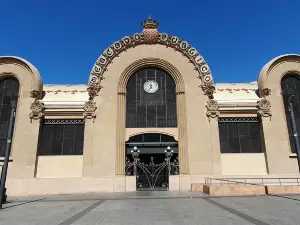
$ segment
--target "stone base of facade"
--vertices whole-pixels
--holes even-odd
[[[103,192],[131,192],[136,191],[136,176],[116,176],[114,177],[89,177],[67,178],[43,178],[21,179],[7,179],[6,185],[7,189],[7,195],[12,196],[45,195],[66,194],[98,193]],[[179,176],[169,176],[169,191],[191,191],[191,176],[187,175],[181,175]]]

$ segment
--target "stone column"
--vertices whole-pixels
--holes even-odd
[[[117,102],[118,106],[117,117],[117,124],[116,129],[117,135],[116,142],[117,140],[116,147],[117,145],[116,158],[116,175],[125,175],[125,135],[126,130],[125,126],[126,126],[125,122],[126,118],[126,97],[125,93],[118,93],[118,97]]]
[[[178,122],[178,131],[179,151],[179,162],[180,174],[189,174],[189,166],[188,155],[187,136],[187,130],[186,111],[185,94],[184,92],[181,92],[177,93],[177,102]]]

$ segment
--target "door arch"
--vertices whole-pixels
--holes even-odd
[[[147,133],[145,134],[141,134],[130,137],[126,144],[126,153],[125,174],[128,176],[136,176],[136,190],[169,190],[169,175],[179,175],[178,145],[178,142],[171,136],[165,134],[153,133]]]

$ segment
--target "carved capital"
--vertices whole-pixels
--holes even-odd
[[[210,121],[210,118],[216,118],[220,115],[218,102],[215,100],[211,99],[207,101],[206,109],[207,107],[207,112],[206,114]]]
[[[91,100],[90,100],[86,102],[85,101],[84,108],[83,106],[85,112],[83,114],[85,120],[88,119],[93,119],[93,121],[94,121],[96,117],[95,112],[97,108],[96,106],[96,102],[95,102]]]
[[[208,83],[206,84],[200,85],[200,86],[202,89],[205,95],[206,95],[211,98],[213,97],[213,93],[215,92],[215,86],[214,88],[213,83]]]
[[[90,84],[88,88],[87,89],[89,95],[91,100],[98,95],[99,91],[101,90],[102,86],[98,84]]]
[[[37,100],[33,102],[30,108],[31,110],[31,114],[30,112],[29,116],[31,120],[31,123],[33,119],[36,120],[37,120],[43,117],[44,115],[43,110],[44,112],[44,103],[41,102]]]
[[[264,88],[262,91],[263,96],[267,96],[271,95],[271,90],[268,88]]]
[[[257,102],[258,114],[263,117],[270,117],[272,116],[271,105],[270,101],[266,99],[263,99]]]

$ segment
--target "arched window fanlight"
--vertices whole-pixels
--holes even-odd
[[[175,82],[171,76],[163,70],[155,68],[144,68],[134,73],[130,78],[127,84],[126,93],[126,127],[129,128],[156,127],[177,127],[177,118],[176,95],[176,86]]]

